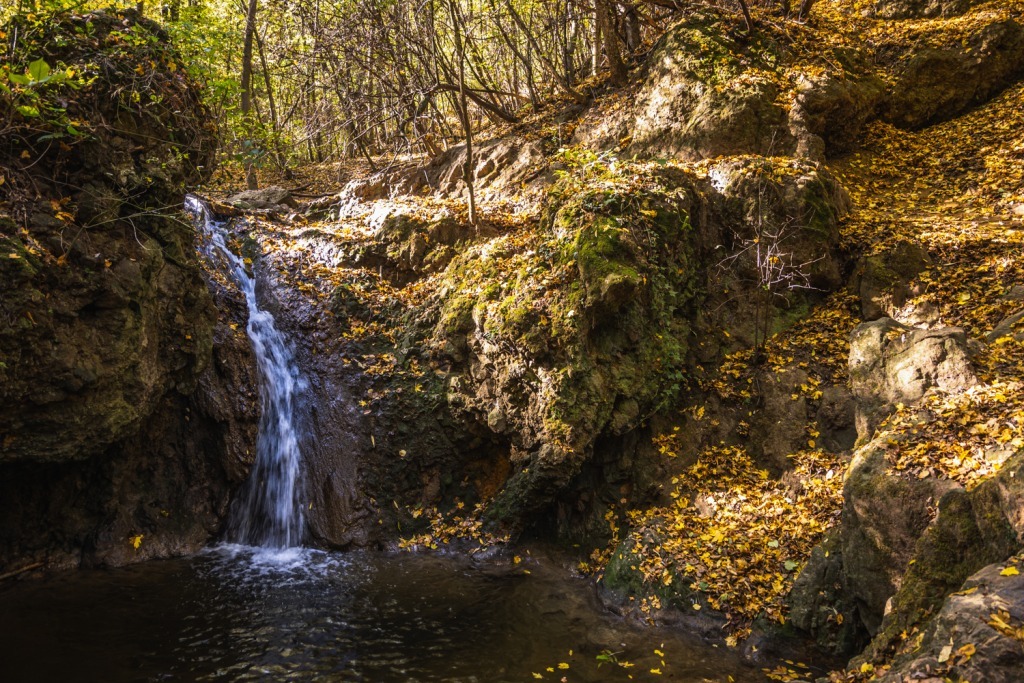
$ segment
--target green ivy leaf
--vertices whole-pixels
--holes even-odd
[[[40,113],[37,107],[29,105],[20,105],[16,107],[18,111],[24,118],[36,118],[40,116]]]

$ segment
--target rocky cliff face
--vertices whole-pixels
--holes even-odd
[[[216,529],[229,482],[241,476],[244,466],[225,457],[218,422],[236,411],[222,405],[227,385],[246,386],[254,377],[227,376],[225,367],[245,367],[245,348],[214,342],[224,334],[196,256],[194,228],[180,210],[185,185],[200,179],[216,144],[205,111],[160,28],[133,13],[68,15],[57,23],[20,19],[15,69],[27,69],[29,82],[0,97],[0,109],[11,123],[0,150],[4,181],[0,188],[0,283],[2,287],[0,338],[0,565],[22,558],[74,566],[80,562],[119,563],[196,548]]]

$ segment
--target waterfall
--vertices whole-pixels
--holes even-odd
[[[186,199],[186,209],[196,217],[196,221],[203,234],[201,250],[214,266],[224,269],[244,294],[248,310],[247,331],[259,368],[261,414],[256,445],[256,458],[250,475],[229,513],[227,537],[228,542],[264,547],[283,548],[299,545],[302,539],[303,521],[302,507],[299,500],[301,456],[295,418],[296,399],[305,386],[283,334],[277,329],[272,315],[259,307],[256,295],[256,279],[247,272],[243,259],[227,248],[225,223],[215,220],[208,206],[200,199],[189,195]]]

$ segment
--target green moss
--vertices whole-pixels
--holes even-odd
[[[829,239],[836,230],[838,217],[835,211],[835,205],[829,195],[829,190],[819,178],[812,185],[806,196],[807,216],[804,222],[806,230],[821,236],[823,241]]]
[[[877,655],[900,643],[900,634],[917,626],[939,609],[943,601],[950,593],[959,589],[967,578],[988,564],[1002,561],[1020,550],[1021,546],[1011,525],[1002,509],[999,479],[1009,468],[969,493],[961,488],[950,491],[939,501],[939,515],[935,523],[922,535],[917,544],[914,557],[893,600],[893,609],[870,647]],[[1013,481],[1012,473],[1007,479]]]
[[[41,263],[38,257],[27,249],[21,240],[15,237],[6,237],[0,236],[0,261],[3,265],[3,271],[10,275],[16,275],[19,279],[34,277],[39,271]]]

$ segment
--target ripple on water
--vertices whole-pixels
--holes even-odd
[[[118,570],[83,571],[44,582],[23,582],[0,590],[0,641],[8,654],[0,658],[0,681],[216,681],[287,680],[376,683],[533,681],[535,671],[556,682],[564,674],[570,682],[663,679],[687,682],[762,680],[759,671],[742,667],[735,651],[708,646],[665,631],[635,629],[602,610],[587,584],[573,579],[554,562],[480,563],[464,558],[364,553],[341,554],[301,548],[276,550],[223,544],[188,559],[148,563]],[[596,656],[607,648],[636,663],[630,670],[605,665],[598,670]],[[567,661],[571,667],[554,678],[545,670]],[[662,679],[646,675],[655,666],[665,672]],[[664,652],[665,668],[654,649]]]

